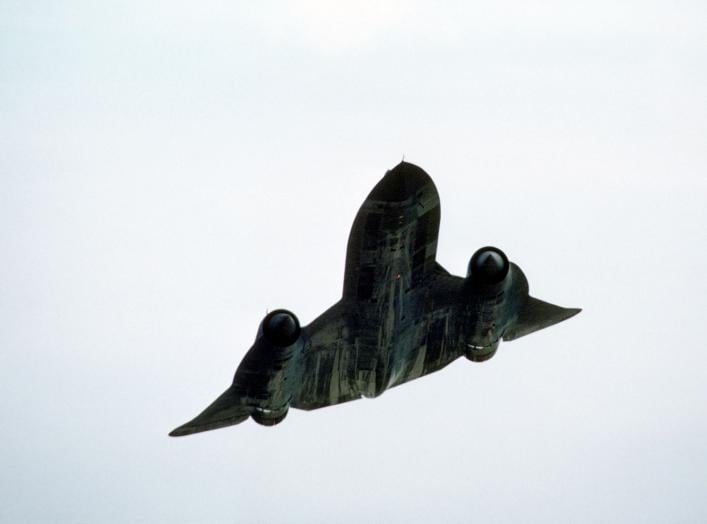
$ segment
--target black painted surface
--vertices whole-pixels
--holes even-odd
[[[563,308],[528,297],[528,283],[521,270],[496,248],[481,248],[470,261],[467,279],[451,275],[435,261],[441,210],[437,191],[430,177],[418,166],[403,162],[386,173],[364,201],[354,221],[348,242],[342,299],[301,330],[295,315],[282,309],[272,313],[263,320],[255,343],[238,367],[231,387],[196,418],[170,433],[179,436],[240,423],[250,416],[263,425],[275,425],[284,419],[290,407],[311,410],[359,398],[378,396],[389,388],[443,368],[462,355],[477,363],[493,357],[502,339],[512,340],[575,315],[580,310]]]

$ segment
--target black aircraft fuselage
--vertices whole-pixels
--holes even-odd
[[[471,258],[465,278],[451,275],[435,261],[440,217],[439,197],[431,178],[418,166],[403,162],[384,175],[365,200],[354,221],[348,242],[342,299],[305,327],[300,327],[297,317],[287,310],[273,310],[261,322],[255,342],[238,367],[232,385],[197,417],[169,434],[179,436],[237,424],[250,417],[264,425],[278,424],[291,408],[310,410],[364,397],[376,397],[389,388],[438,370],[462,356],[478,363],[493,357],[501,340],[512,340],[569,318],[581,311],[552,305],[529,296],[527,279],[518,266],[509,262],[505,254],[495,247],[481,247]]]

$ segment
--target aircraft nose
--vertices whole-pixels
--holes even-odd
[[[414,196],[416,192],[431,181],[429,175],[421,168],[413,164],[405,162],[401,162],[396,167],[389,171],[385,175],[372,190],[368,198],[374,200],[383,201],[400,202]]]

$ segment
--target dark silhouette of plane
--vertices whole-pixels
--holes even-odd
[[[251,417],[259,424],[274,425],[284,420],[289,408],[311,410],[365,397],[376,397],[389,388],[440,370],[461,356],[475,362],[486,361],[495,354],[501,340],[511,341],[576,315],[581,309],[567,309],[530,297],[526,275],[496,247],[482,247],[471,256],[466,277],[453,276],[435,261],[441,208],[437,191],[429,175],[413,164],[402,162],[380,180],[363,203],[353,223],[348,242],[342,298],[307,326],[301,327],[295,314],[282,308],[268,313],[260,324],[254,344],[238,366],[232,385],[197,417],[172,431],[170,436],[180,436],[238,424]]]

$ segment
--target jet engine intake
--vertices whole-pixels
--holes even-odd
[[[497,248],[491,246],[487,246],[479,249],[473,254],[468,265],[467,274],[467,279],[473,283],[485,286],[494,286],[501,283],[505,279],[508,274],[510,266],[508,259],[504,252]]]
[[[301,333],[300,325],[296,316],[290,311],[283,309],[277,309],[267,314],[261,323],[259,333],[269,342],[275,346],[280,347],[287,347],[292,345],[298,340]]]

